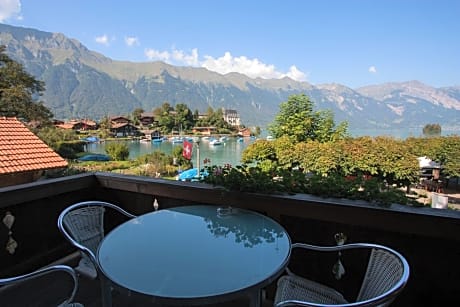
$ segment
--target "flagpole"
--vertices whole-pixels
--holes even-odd
[[[197,145],[197,173],[197,177],[200,178],[200,145],[199,147],[200,143],[200,138],[198,137],[196,137],[195,140],[194,140]]]

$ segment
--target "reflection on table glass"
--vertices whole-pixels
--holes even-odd
[[[160,298],[178,300],[224,299],[228,296],[262,288],[274,280],[284,269],[289,258],[290,240],[285,230],[276,222],[260,214],[232,207],[231,213],[224,216],[217,214],[217,206],[185,206],[156,211],[126,222],[115,229],[105,238],[99,249],[98,258],[105,274],[114,282],[128,289]]]

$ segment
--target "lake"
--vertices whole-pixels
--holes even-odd
[[[223,165],[227,163],[231,164],[233,166],[241,164],[240,160],[242,153],[247,146],[256,140],[246,137],[240,143],[236,137],[230,137],[220,145],[210,145],[208,140],[202,138],[199,145],[200,153],[200,163],[202,166],[203,160],[208,159],[211,161],[208,165]],[[133,159],[141,155],[151,153],[159,150],[170,155],[172,152],[173,148],[178,146],[183,147],[183,143],[172,143],[169,141],[164,141],[160,143],[146,142],[148,143],[141,142],[137,140],[131,141],[116,141],[125,143],[128,145],[130,154],[128,159]],[[94,153],[105,153],[105,142],[100,143],[90,143],[86,145],[86,151]],[[197,159],[197,143],[193,144],[192,162],[195,164]]]

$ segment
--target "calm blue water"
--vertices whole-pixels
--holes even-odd
[[[207,165],[222,165],[228,163],[234,166],[242,163],[240,161],[242,153],[247,146],[256,140],[244,137],[243,142],[238,142],[237,138],[231,137],[224,141],[222,145],[210,145],[208,140],[201,140],[199,147],[200,149],[200,164],[202,165],[204,159],[209,159],[212,161]],[[119,141],[125,143],[128,145],[130,153],[129,158],[133,159],[141,155],[147,154],[159,150],[167,154],[171,154],[173,148],[178,146],[183,147],[182,143],[174,144],[168,141],[164,141],[160,143],[145,143],[137,141]],[[92,143],[87,145],[86,151],[94,153],[105,153],[105,143]],[[197,157],[197,144],[193,143],[192,161],[196,165]]]

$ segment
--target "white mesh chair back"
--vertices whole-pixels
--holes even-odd
[[[75,240],[81,244],[89,248],[95,254],[101,241],[104,237],[104,216],[105,208],[93,206],[90,207],[84,207],[76,209],[67,213],[63,221],[64,225]]]
[[[63,223],[67,230],[76,242],[88,248],[95,255],[98,247],[104,236],[104,216],[105,208],[101,206],[90,206],[86,207],[81,207],[68,212],[63,219]],[[87,254],[81,251],[82,258],[80,261],[79,265],[76,269],[81,273],[91,278],[97,278],[97,271],[92,261]]]
[[[386,250],[373,248],[371,252],[365,276],[356,301],[363,301],[371,299],[381,295],[389,290],[397,284],[401,279],[404,273],[404,266],[401,260],[397,255]],[[387,306],[394,300],[395,296],[393,296],[388,298],[387,302],[378,306]]]
[[[293,243],[292,248],[300,248],[312,251],[325,252],[331,252],[335,253],[350,249],[366,249],[370,250],[370,256],[367,265],[365,276],[361,284],[360,290],[356,300],[351,302],[347,301],[341,293],[330,287],[294,274],[291,270],[287,269],[287,275],[282,276],[277,283],[277,289],[274,302],[274,306],[313,306],[317,307],[334,306],[350,307],[365,306],[388,306],[404,288],[409,278],[409,266],[405,258],[397,252],[387,247],[380,245],[365,243],[355,243],[336,246],[319,246],[302,243]]]
[[[58,221],[58,228],[64,236],[69,242],[80,250],[82,257],[79,264],[75,269],[80,273],[88,277],[93,279],[98,276],[98,265],[96,257],[97,250],[100,243],[104,237],[104,216],[106,209],[111,209],[129,218],[134,218],[136,216],[111,203],[99,201],[87,201],[74,204],[63,210],[59,216]]]
[[[83,305],[73,301],[78,289],[78,279],[73,268],[66,265],[54,265],[37,270],[30,273],[7,278],[0,279],[0,304],[2,307],[17,306],[31,306],[38,307],[42,306],[75,307],[83,307]]]

